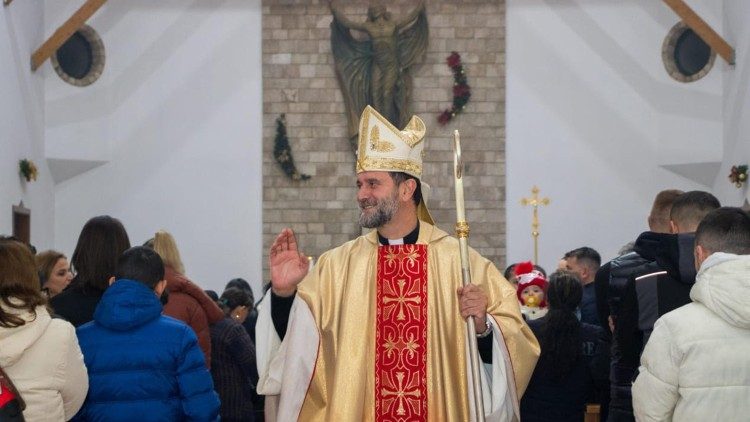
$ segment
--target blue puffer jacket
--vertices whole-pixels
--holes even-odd
[[[155,292],[140,282],[129,280],[118,280],[105,292],[95,312],[93,321],[78,328],[77,334],[89,375],[90,385],[87,399],[74,420],[97,421],[212,421],[218,418],[220,404],[195,334],[190,327],[175,319],[161,315],[162,306]]]

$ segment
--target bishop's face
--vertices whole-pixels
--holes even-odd
[[[359,223],[361,227],[368,228],[375,228],[383,226],[391,220],[399,209],[398,191],[397,186],[388,172],[373,171],[358,173],[357,180],[357,186],[358,190],[357,199],[360,210]]]

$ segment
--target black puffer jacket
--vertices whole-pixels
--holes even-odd
[[[641,234],[636,242],[634,253],[625,255],[614,260],[611,268],[609,296],[610,311],[615,323],[612,344],[610,421],[633,420],[631,398],[631,386],[637,372],[641,354],[656,321],[660,316],[690,302],[689,292],[695,280],[695,271],[693,257],[694,234],[690,233],[676,235],[647,232]]]

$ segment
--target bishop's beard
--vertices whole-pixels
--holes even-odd
[[[375,228],[383,226],[391,220],[397,212],[399,207],[397,193],[390,198],[365,200],[359,201],[360,214],[359,219],[359,225],[364,228]],[[364,208],[370,206],[375,206],[372,208],[366,209]]]

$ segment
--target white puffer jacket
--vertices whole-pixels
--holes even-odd
[[[28,322],[16,328],[0,328],[0,364],[16,386],[27,405],[24,415],[26,420],[31,422],[62,421],[71,419],[80,408],[84,401],[88,390],[88,377],[74,327],[64,320],[52,319],[46,309],[41,306],[36,308],[36,318],[29,312],[3,308],[19,315]]]
[[[641,358],[640,372],[632,388],[633,406],[637,421],[743,421],[750,420],[750,299],[750,255],[734,255],[723,253],[714,253],[702,265],[690,294],[694,302],[666,314],[659,319]]]

